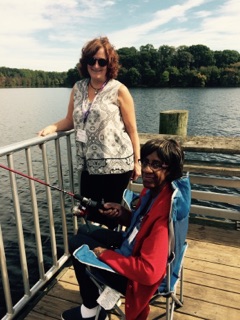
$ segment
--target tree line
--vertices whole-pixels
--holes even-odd
[[[172,46],[163,45],[156,49],[150,44],[142,46],[138,50],[134,47],[125,47],[117,50],[121,66],[117,79],[129,87],[240,87],[240,55],[238,51],[234,50],[213,51],[205,45],[180,46],[176,48]],[[51,72],[23,69],[0,67],[0,87],[72,87],[80,78],[76,66],[66,72]]]

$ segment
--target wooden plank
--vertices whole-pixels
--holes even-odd
[[[62,299],[57,298],[50,295],[45,295],[39,303],[35,306],[34,311],[37,313],[42,314],[42,319],[45,319],[45,317],[52,317],[60,320],[60,316],[62,312],[68,309],[75,307],[79,305],[79,303],[76,303]],[[65,291],[67,297],[69,292],[67,291],[68,292]],[[28,319],[31,319],[31,313],[29,314],[30,318]]]
[[[194,224],[190,224],[189,227],[187,238],[190,239],[197,241],[208,242],[215,244],[220,244],[224,245],[228,248],[229,246],[233,247],[240,248],[240,232],[236,230],[232,230],[222,229],[219,228],[200,225]]]
[[[33,311],[31,312],[27,315],[28,316],[23,319],[27,320],[43,320],[43,315],[40,313],[38,313]],[[50,317],[46,315],[44,315],[44,320],[47,320],[60,319],[59,315],[58,318],[54,317]]]
[[[215,288],[217,283],[217,288],[226,292],[230,292],[240,294],[240,282],[239,278],[237,279],[233,279],[229,273],[229,277],[225,277],[224,275],[218,275],[214,273],[209,273],[209,271],[200,273],[199,271],[191,270],[185,268],[184,271],[186,282],[193,283],[198,285],[202,285],[204,284],[205,286]],[[211,270],[214,272],[216,269]]]
[[[224,307],[234,309],[238,309],[238,312],[240,312],[239,295],[238,293],[234,293],[227,290],[227,291],[209,287],[207,282],[205,282],[205,278],[203,276],[202,280],[205,285],[206,286],[202,285],[202,286],[187,282],[185,284],[185,297],[194,297],[199,300],[204,301],[207,303],[211,303],[215,305],[219,304]]]
[[[151,305],[150,310],[149,320],[165,319],[165,315],[166,315],[165,309],[162,307],[152,307]],[[185,313],[179,313],[178,311],[179,309],[174,312],[174,320],[195,320],[197,319],[195,316],[189,315]],[[202,318],[198,318],[198,320],[200,319]],[[163,304],[164,305],[165,301]]]
[[[233,282],[233,286],[235,289],[235,284],[237,285],[238,284],[240,289],[240,268],[234,267],[236,266],[231,266],[219,264],[214,263],[203,260],[197,260],[192,257],[185,257],[184,262],[184,272],[188,275],[186,276],[187,280],[188,278],[190,271],[198,273],[203,272],[207,275],[208,274],[214,274],[217,276],[224,277],[227,279],[231,279],[229,280]],[[237,293],[239,289],[237,287]],[[230,285],[231,290],[233,289]]]
[[[48,295],[50,296],[54,296],[54,297],[77,303],[82,303],[82,301],[79,292],[79,286],[77,285],[65,282],[59,281],[59,282],[55,284],[53,288],[49,291]]]
[[[240,310],[224,306],[221,305],[221,301],[218,301],[218,303],[212,303],[212,298],[211,296],[209,301],[194,298],[194,296],[191,297],[185,296],[184,302],[184,306],[181,308],[177,309],[177,310],[174,314],[174,320],[178,320],[178,314],[181,313],[185,315],[190,315],[196,319],[213,320],[225,320],[227,319],[236,320],[240,319]],[[201,296],[204,297],[204,294]]]
[[[211,298],[207,301],[204,294],[201,292],[201,298],[197,295],[191,295],[196,293],[196,287],[194,292],[188,291],[189,287],[185,286],[185,290],[184,301],[183,307],[176,309],[174,313],[174,320],[197,319],[212,319],[221,320],[232,319],[237,320],[240,314],[240,309],[234,308],[228,306],[222,305],[221,300],[217,300],[217,297],[214,302]],[[160,319],[165,313],[164,309],[165,299],[161,298],[162,303],[160,307],[151,308],[150,319]],[[227,314],[229,314],[229,318],[226,317]],[[225,300],[226,294],[224,298]]]
[[[70,268],[66,270],[68,272],[63,273],[59,279],[62,281],[74,284],[78,286],[78,284],[75,274],[73,267]]]
[[[189,257],[193,257],[193,254],[195,259],[207,261],[214,263],[219,264],[219,263],[224,265],[231,266],[240,267],[240,261],[239,250],[238,248],[228,247],[221,245],[217,245],[209,243],[196,242],[192,240],[188,239],[189,249],[191,249],[187,251],[186,256]],[[191,254],[189,253],[192,252]],[[221,251],[221,256],[220,254]]]

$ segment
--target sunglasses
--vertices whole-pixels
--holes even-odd
[[[98,65],[101,67],[105,67],[108,63],[108,61],[107,60],[102,58],[98,59],[92,57],[87,59],[87,64],[91,66],[93,66],[97,63],[95,62],[98,62]]]
[[[164,164],[159,161],[154,160],[156,161],[149,162],[149,160],[145,158],[146,159],[139,159],[138,161],[140,165],[144,168],[148,166],[149,166],[150,169],[154,171],[158,171],[159,170],[168,168],[168,165]]]

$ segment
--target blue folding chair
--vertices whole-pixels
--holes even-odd
[[[150,301],[150,305],[157,305],[160,297],[166,298],[166,320],[172,320],[174,314],[175,306],[181,307],[183,304],[183,261],[187,248],[186,238],[188,229],[190,207],[191,205],[191,188],[188,173],[186,176],[172,182],[173,193],[172,196],[171,207],[169,215],[169,256],[166,275],[164,279],[161,283],[157,291]],[[85,246],[83,246],[74,252],[74,256],[80,261],[88,266],[87,271],[90,277],[102,293],[106,286],[95,268],[93,273],[91,266],[114,272],[114,270],[106,264],[97,259],[93,252]],[[123,195],[123,201],[128,208],[132,209],[136,200],[138,195],[132,191],[127,189]],[[125,315],[117,303],[112,307],[111,312],[114,310],[120,319],[125,319]],[[180,282],[180,293],[178,298],[177,294],[177,287]]]
[[[166,276],[160,285],[156,293],[149,303],[155,305],[159,297],[166,297],[166,320],[173,320],[175,305],[179,307],[183,306],[183,261],[188,245],[186,239],[189,221],[189,215],[191,203],[191,189],[189,177],[188,175],[187,177],[173,181],[172,184],[174,191],[172,198],[172,204],[169,217],[169,257],[167,267],[167,272]],[[177,295],[177,287],[180,281],[180,289],[179,298]],[[177,210],[180,206],[181,210]]]

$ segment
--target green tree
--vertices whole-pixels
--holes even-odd
[[[177,48],[170,46],[164,45],[156,49],[150,44],[141,46],[139,50],[134,47],[126,47],[118,49],[118,52],[121,66],[118,76],[118,80],[131,87],[136,86],[157,87],[166,86],[171,87],[212,86],[240,86],[239,80],[240,74],[240,55],[238,51],[234,50],[212,51],[207,47],[202,44],[189,46],[182,45]],[[0,87],[60,87],[64,86],[71,87],[80,79],[76,66],[66,72],[45,72],[40,70],[18,69],[14,68],[0,67]]]
[[[177,87],[179,86],[179,82],[180,72],[178,68],[176,67],[170,67],[168,68],[167,68],[169,75],[169,86],[172,87]]]
[[[224,50],[222,51],[214,51],[214,57],[216,62],[216,66],[220,68],[229,66],[230,65],[236,63],[240,61],[240,55],[238,51],[234,50]]]
[[[160,86],[164,87],[168,87],[169,85],[169,73],[166,69],[162,74],[161,73],[159,79],[160,81],[159,82]]]
[[[128,81],[127,85],[130,87],[134,87],[138,86],[141,82],[141,75],[137,69],[133,67],[129,69],[127,73],[127,77]]]
[[[182,74],[182,78],[181,78],[183,86],[186,87],[204,87],[206,82],[207,78],[204,74],[202,74],[196,70],[184,70],[186,71]]]
[[[206,80],[206,86],[211,87],[217,87],[221,84],[220,83],[221,70],[215,66],[212,66],[208,67],[201,67],[200,69],[200,73],[205,75],[207,79]]]
[[[121,67],[119,71],[117,79],[121,82],[127,86],[128,79],[127,78],[128,71],[125,67]]]
[[[239,87],[240,85],[240,72],[235,68],[225,68],[222,72],[220,80],[220,84],[225,87]]]
[[[142,81],[142,85],[147,86],[156,86],[157,81],[156,76],[156,72],[150,66],[148,62],[145,62],[141,69]]]
[[[68,87],[73,87],[73,86],[77,81],[81,79],[80,75],[78,71],[77,66],[74,67],[76,68],[70,69],[69,69],[66,75],[66,78],[63,84]]]
[[[160,46],[158,50],[159,64],[158,62],[159,71],[162,72],[168,68],[169,67],[173,65],[174,57],[175,59],[176,50],[173,46],[163,45],[164,46]]]
[[[201,67],[202,66],[211,66],[215,65],[215,61],[214,54],[207,46],[198,44],[200,45],[194,45],[190,46],[188,50],[192,55],[194,57],[194,61],[191,66],[197,69]]]
[[[190,69],[190,67],[193,63],[194,62],[194,58],[192,54],[188,51],[188,47],[186,46],[181,46],[177,48],[176,53],[174,56],[174,63],[177,68]]]
[[[120,65],[125,67],[125,68],[129,70],[132,67],[139,68],[139,53],[135,47],[131,47],[129,48],[125,47],[120,49],[116,51],[118,52]]]

